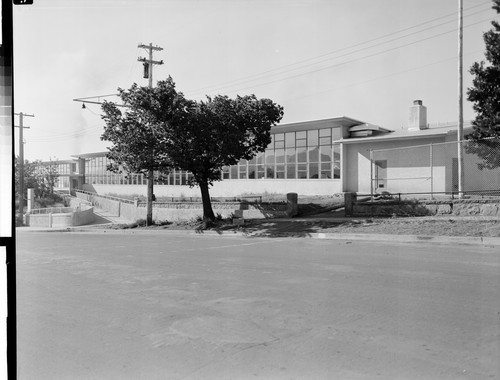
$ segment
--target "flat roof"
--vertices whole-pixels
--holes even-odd
[[[271,128],[271,133],[277,133],[299,131],[335,127],[351,127],[356,126],[362,124],[367,124],[365,122],[348,117],[344,116],[339,117],[317,120],[299,122],[283,124],[279,124]]]
[[[107,152],[105,151],[101,152],[87,153],[83,154],[71,155],[71,157],[80,158],[89,158],[100,157],[106,155]]]
[[[381,135],[366,137],[355,137],[342,139],[334,141],[334,143],[342,143],[349,144],[371,142],[393,140],[405,140],[423,138],[445,136],[456,134],[456,124],[448,124],[440,126],[432,127],[421,130],[400,130],[386,133]],[[464,125],[464,133],[471,132],[472,130],[471,122],[466,122]]]

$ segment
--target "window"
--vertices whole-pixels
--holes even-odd
[[[317,163],[309,163],[309,178],[312,179],[318,179],[319,177],[319,164]]]
[[[285,146],[286,148],[290,148],[295,147],[295,132],[289,132],[285,134]]]
[[[275,149],[279,149],[284,148],[284,133],[274,134],[274,147]]]
[[[307,131],[307,146],[313,147],[318,145],[319,142],[318,137],[318,130],[311,130]]]
[[[242,179],[247,179],[247,161],[245,160],[240,160],[239,165],[238,163],[239,177],[237,178]]]
[[[275,178],[279,178],[281,179],[285,178],[285,166],[283,165],[276,165],[276,167]]]
[[[332,178],[331,173],[331,163],[321,163],[321,178],[324,179],[328,179]]]
[[[329,129],[320,129],[319,132],[319,141],[320,145],[331,145],[332,141],[331,134],[331,128],[327,128]]]
[[[230,177],[230,171],[229,173],[230,168],[229,166],[225,166],[224,168],[223,166],[222,173],[222,178],[225,179],[229,179]]]
[[[341,128],[333,128],[332,131],[332,140],[336,141],[342,139],[342,132]]]
[[[297,167],[297,178],[300,179],[307,179],[307,164],[298,164]]]
[[[233,179],[238,179],[238,166],[236,165],[232,165],[230,168],[230,178]]]
[[[298,131],[300,132],[296,132],[296,147],[305,147],[307,144],[307,132],[305,131]]]

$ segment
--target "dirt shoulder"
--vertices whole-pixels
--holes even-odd
[[[500,220],[496,219],[468,218],[429,218],[425,217],[417,218],[384,218],[362,219],[314,218],[302,219],[245,220],[242,225],[233,224],[230,220],[218,222],[208,230],[223,231],[236,231],[249,234],[266,236],[273,235],[280,235],[286,233],[296,233],[300,235],[311,233],[382,234],[405,235],[450,236],[489,237],[500,237]],[[200,222],[169,223],[148,227],[143,227],[132,224],[107,226],[106,228],[121,229],[128,228],[154,230],[199,230],[204,229]]]

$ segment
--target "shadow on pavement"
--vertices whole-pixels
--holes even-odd
[[[232,231],[245,234],[250,237],[306,237],[316,233],[322,232],[325,229],[331,229],[346,224],[346,221],[319,221],[315,220],[285,221],[265,221],[267,220],[257,221],[252,220],[250,221],[245,221],[244,225],[238,226],[230,225],[212,229],[220,234]],[[204,233],[201,229],[198,233]]]

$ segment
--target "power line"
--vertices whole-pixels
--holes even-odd
[[[192,95],[198,94],[207,89],[219,89],[237,86],[267,77],[281,75],[285,73],[313,66],[331,60],[340,58],[346,56],[371,48],[385,44],[413,35],[447,24],[455,22],[455,20],[452,20],[401,36],[392,39],[388,41],[380,42],[374,45],[338,56],[330,57],[330,58],[282,71],[285,68],[296,66],[302,63],[310,62],[334,54],[352,49],[356,47],[365,45],[403,32],[409,30],[455,15],[457,11],[449,14],[409,27],[390,33],[359,43],[343,48],[332,51],[321,55],[282,66],[256,74],[250,75],[242,78],[221,83],[222,84],[207,86],[196,90],[186,91]],[[489,3],[488,1],[468,8],[470,10]],[[470,16],[490,10],[489,8],[472,13]]]
[[[282,100],[285,102],[291,102],[299,100],[304,98],[326,93],[337,91],[352,87],[361,85],[367,83],[376,81],[399,75],[418,70],[431,66],[437,65],[443,63],[458,59],[454,56],[445,59],[418,66],[408,69],[373,78],[363,81],[349,84],[339,87],[332,88],[327,90],[316,92],[301,96],[292,98],[286,98]],[[483,51],[481,50],[475,50],[464,55],[470,55]]]
[[[240,91],[253,88],[260,87],[271,84],[287,80],[330,69],[336,67],[362,60],[386,53],[392,51],[397,50],[421,42],[436,38],[450,33],[453,33],[457,30],[453,29],[421,39],[408,43],[400,45],[377,52],[360,57],[316,69],[293,75],[278,79],[257,84],[249,86],[238,88],[232,91]],[[490,21],[493,19],[491,18],[486,19],[467,25],[465,28],[473,26],[477,24],[483,23],[485,21]],[[235,87],[233,86],[227,86],[230,87]]]

